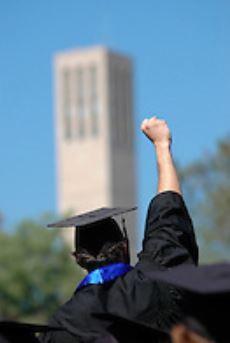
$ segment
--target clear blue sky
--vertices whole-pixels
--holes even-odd
[[[0,1],[0,153],[1,159],[0,172],[0,210],[4,213],[8,227],[25,216],[36,216],[47,210],[55,211],[55,169],[53,111],[52,59],[55,52],[70,48],[102,44],[132,56],[135,64],[135,116],[137,144],[138,202],[140,209],[140,223],[143,223],[145,210],[156,184],[156,177],[153,150],[138,129],[143,118],[155,114],[165,117],[169,123],[173,133],[175,158],[183,165],[213,150],[218,139],[230,132],[230,2],[226,0],[164,0],[160,1],[152,0],[133,1],[129,0],[45,0],[35,1],[27,0],[17,1]]]

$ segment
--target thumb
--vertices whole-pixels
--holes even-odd
[[[141,130],[144,131],[147,129],[148,129],[148,119],[144,119],[142,122],[141,126]]]

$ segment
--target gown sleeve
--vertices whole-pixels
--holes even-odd
[[[156,266],[160,266],[168,268],[187,263],[196,265],[198,262],[198,248],[192,222],[184,201],[181,195],[175,192],[169,191],[160,193],[152,199],[149,205],[146,220],[144,237],[142,251],[138,254],[139,262],[138,264],[146,262]]]

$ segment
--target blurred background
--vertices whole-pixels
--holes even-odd
[[[47,223],[67,213],[76,213],[104,205],[138,205],[138,219],[128,219],[128,224],[136,226],[136,234],[131,235],[133,250],[140,250],[147,204],[155,193],[157,180],[153,148],[139,130],[143,118],[156,115],[167,120],[172,132],[174,158],[178,167],[185,197],[193,218],[200,247],[200,261],[205,263],[230,259],[230,219],[228,211],[230,203],[230,40],[230,4],[227,0],[157,1],[153,0],[133,1],[84,0],[34,1],[0,1],[0,153],[1,157],[0,202],[0,317],[44,322],[55,309],[71,295],[82,273],[69,258],[71,247],[59,232],[44,229]]]

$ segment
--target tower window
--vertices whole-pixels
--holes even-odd
[[[89,103],[90,107],[91,127],[91,131],[93,135],[99,134],[98,133],[98,114],[99,110],[98,105],[99,107],[98,100],[98,79],[97,70],[96,66],[91,66],[89,70],[89,74],[90,96],[89,94],[90,98]]]
[[[71,137],[71,114],[70,95],[70,73],[68,69],[65,69],[63,72],[62,76],[63,80],[62,82],[63,86],[63,111],[64,131],[64,136],[66,139],[70,139]]]
[[[77,127],[78,135],[79,137],[83,137],[85,133],[85,105],[84,96],[85,98],[84,89],[84,76],[83,69],[78,67],[76,71],[76,109],[77,117],[78,129]]]

